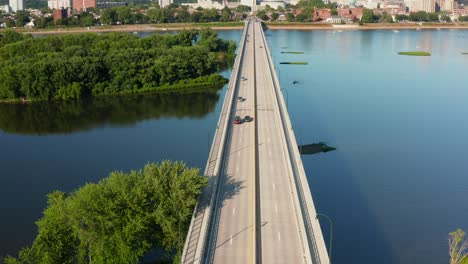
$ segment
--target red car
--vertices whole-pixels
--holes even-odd
[[[241,124],[243,121],[240,116],[235,116],[234,120],[234,124]]]

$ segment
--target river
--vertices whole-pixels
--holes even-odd
[[[468,194],[468,121],[468,96],[466,71],[468,56],[459,54],[467,51],[468,30],[336,31],[266,31],[287,101],[295,132],[300,143],[307,144],[324,141],[338,150],[302,157],[318,212],[326,214],[333,220],[333,263],[443,263],[448,261],[447,248],[447,233],[461,227],[468,232],[468,209],[464,202]],[[0,252],[0,256],[14,254],[22,247],[31,243],[36,233],[35,223],[46,204],[46,194],[54,190],[71,191],[88,182],[95,182],[116,170],[138,169],[148,162],[170,159],[183,160],[191,166],[204,167],[226,87],[215,94],[181,95],[160,95],[110,98],[65,104],[45,104],[38,106],[0,105]],[[408,57],[397,55],[399,51],[425,50],[432,53],[432,57]],[[240,40],[241,31],[219,31],[222,38]],[[329,224],[323,218],[322,227],[328,246],[330,231]],[[308,61],[309,65],[279,65],[283,61]],[[288,54],[281,51],[303,51],[305,54]]]

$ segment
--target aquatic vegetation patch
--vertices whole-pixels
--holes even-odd
[[[431,53],[423,51],[410,51],[406,52],[401,52],[397,53],[400,55],[413,56],[431,56]]]

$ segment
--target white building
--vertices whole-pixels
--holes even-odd
[[[411,12],[414,12],[423,11],[432,13],[435,12],[435,1],[433,0],[411,0],[409,5],[408,5]]]
[[[164,7],[168,6],[173,3],[173,0],[158,0],[158,3],[161,8]]]
[[[196,3],[184,3],[181,5],[188,6],[191,8],[196,9],[196,8],[201,7],[205,9],[209,9],[213,8],[217,10],[221,10],[225,8],[227,6],[216,1],[208,0],[200,0]]]
[[[53,10],[54,9],[64,9],[71,8],[71,1],[69,0],[49,0],[48,3],[48,7]]]
[[[4,12],[5,13],[9,13],[10,11],[10,6],[8,5],[3,5],[5,6],[0,6],[0,11]]]
[[[24,9],[24,5],[23,0],[9,0],[9,5],[11,9],[13,12],[17,12],[18,10],[22,10]]]
[[[440,0],[440,9],[441,11],[445,11],[452,12],[452,11],[454,7],[454,0]]]
[[[269,0],[261,2],[260,6],[262,7],[266,7],[267,5],[272,8],[277,9],[280,7],[285,8],[286,4],[284,1],[280,0]]]
[[[248,6],[252,8],[252,11],[256,11],[256,7],[257,5],[256,0],[240,0],[240,4],[243,5]]]

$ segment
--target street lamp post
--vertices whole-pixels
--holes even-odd
[[[330,227],[330,231],[329,248],[329,263],[331,264],[332,260],[332,247],[333,229],[333,223],[330,217],[326,215],[321,213],[317,213],[316,218],[317,220],[319,216],[323,216],[324,217],[329,221]]]

